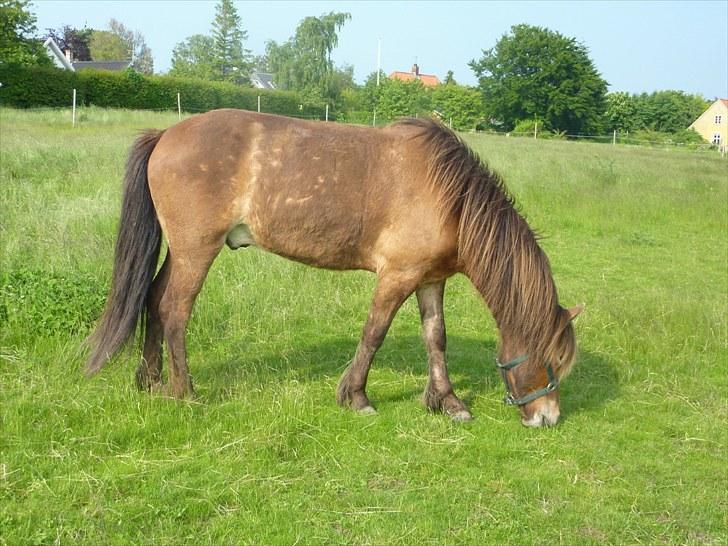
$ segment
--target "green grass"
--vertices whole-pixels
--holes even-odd
[[[728,540],[726,361],[728,161],[709,154],[578,143],[467,135],[466,140],[504,177],[549,254],[563,304],[587,303],[587,311],[578,319],[579,361],[561,389],[563,423],[549,430],[522,428],[515,410],[500,403],[504,388],[493,366],[497,336],[492,319],[464,277],[451,279],[446,294],[450,367],[455,386],[477,419],[457,426],[443,416],[427,414],[418,401],[426,381],[426,363],[415,302],[408,301],[398,315],[370,374],[369,393],[380,414],[364,418],[336,407],[334,386],[355,348],[374,285],[370,274],[319,271],[256,250],[224,251],[214,265],[195,309],[187,343],[198,396],[186,403],[138,393],[131,382],[138,355],[125,355],[90,381],[82,377],[83,354],[78,347],[98,315],[109,280],[124,158],[138,130],[174,124],[177,115],[82,109],[78,126],[72,130],[69,111],[0,111],[0,407],[0,544],[636,544],[725,544]]]

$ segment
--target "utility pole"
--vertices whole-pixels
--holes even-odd
[[[377,80],[376,85],[379,86],[380,84],[381,61],[381,37],[378,38],[377,60]]]

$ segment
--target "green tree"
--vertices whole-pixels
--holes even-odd
[[[133,31],[127,28],[120,22],[112,18],[109,22],[109,30],[123,41],[126,46],[129,53],[127,57],[131,59],[131,67],[139,73],[148,74],[153,74],[153,60],[152,53],[143,36],[139,31]]]
[[[643,93],[639,95],[622,92],[609,93],[606,98],[605,127],[611,130],[630,131],[642,130],[676,134],[684,130],[707,109],[710,103],[701,96],[688,94],[681,91],[666,90],[650,93]]]
[[[432,90],[431,103],[432,108],[440,114],[444,122],[451,123],[453,128],[459,130],[474,129],[477,124],[483,120],[485,116],[483,102],[480,92],[475,88],[459,85],[455,83],[439,85]]]
[[[503,36],[492,49],[484,50],[482,58],[468,63],[478,78],[489,118],[510,130],[518,120],[535,118],[545,123],[548,128],[573,133],[592,133],[600,131],[604,113],[607,83],[600,75],[589,57],[587,48],[573,39],[544,28],[522,24],[511,27],[511,33]]]
[[[94,61],[130,60],[132,69],[144,74],[153,74],[153,59],[151,51],[147,45],[143,36],[140,32],[128,29],[120,22],[112,18],[109,22],[107,31],[93,31],[90,44],[91,56]]]
[[[638,127],[639,121],[637,114],[637,107],[635,99],[626,92],[616,92],[610,93],[606,96],[605,127],[607,130],[630,131]]]
[[[29,11],[29,2],[25,0],[0,0],[0,63],[15,63],[50,66],[52,62],[42,46],[42,42],[35,38],[37,17]]]
[[[420,80],[405,81],[387,78],[383,80],[380,77],[380,82],[376,107],[377,118],[382,121],[393,121],[402,117],[424,115],[428,115],[432,112],[431,99],[431,94]]]
[[[221,0],[216,6],[216,13],[212,26],[213,53],[212,51],[215,80],[229,81],[240,84],[249,83],[250,61],[250,51],[243,47],[243,43],[247,38],[247,32],[241,28],[241,19],[237,12],[232,0]]]
[[[90,44],[90,50],[91,58],[95,61],[109,61],[130,60],[130,55],[129,48],[122,38],[108,30],[94,30],[91,35]]]
[[[661,132],[676,133],[684,130],[707,109],[710,103],[700,96],[687,94],[681,91],[667,90],[655,92],[649,95],[645,93],[636,97],[637,109],[637,114],[640,120],[640,128]]]
[[[187,77],[208,80],[215,80],[214,58],[213,54],[214,42],[213,38],[200,34],[196,34],[188,38],[183,42],[177,44],[173,50],[172,65],[169,74],[178,77]]]
[[[267,43],[266,50],[269,65],[274,75],[274,80],[279,88],[297,90],[310,100],[337,100],[341,92],[339,85],[342,79],[336,75],[331,56],[332,51],[338,44],[338,31],[352,16],[348,13],[331,12],[318,17],[306,17],[299,24],[293,37],[282,45],[272,41]]]

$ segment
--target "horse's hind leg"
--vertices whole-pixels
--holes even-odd
[[[445,355],[446,345],[446,335],[443,308],[443,301],[445,280],[437,283],[420,286],[416,292],[419,307],[424,339],[428,353],[429,377],[423,400],[426,407],[433,411],[441,411],[455,420],[461,421],[473,419],[464,403],[455,396],[448,374]]]
[[[406,275],[390,274],[380,275],[363,333],[354,358],[340,380],[337,389],[337,403],[342,406],[348,406],[363,413],[371,413],[375,412],[365,392],[366,383],[370,367],[376,352],[382,343],[394,316],[401,305],[414,290],[418,281]]]
[[[142,359],[136,371],[136,383],[139,389],[149,391],[154,390],[161,385],[163,330],[159,312],[159,304],[169,281],[170,261],[168,253],[161,267],[154,280],[147,299],[147,314],[145,328],[145,338]]]
[[[185,248],[181,251],[175,251],[174,247],[170,248],[169,258],[171,262],[168,282],[159,304],[159,313],[163,332],[169,351],[169,393],[178,399],[193,393],[192,383],[188,370],[185,338],[187,325],[196,298],[202,286],[208,271],[222,244],[195,249]]]

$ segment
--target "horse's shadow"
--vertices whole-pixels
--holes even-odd
[[[254,381],[263,386],[292,378],[301,381],[319,381],[336,382],[356,349],[356,340],[333,338],[278,352],[262,353],[250,352],[242,342],[225,358],[208,361],[197,370],[197,383],[207,385],[207,398],[211,401],[222,398],[228,387],[242,381]],[[502,380],[494,364],[496,352],[495,341],[449,336],[447,349],[448,367],[455,392],[470,405],[476,397],[499,395],[503,392]],[[581,349],[572,372],[561,386],[561,409],[564,416],[594,411],[619,395],[618,375],[614,364],[587,349]],[[389,387],[385,393],[369,391],[375,404],[418,399],[427,380],[427,356],[420,337],[413,335],[390,335],[377,354],[372,369],[385,369],[405,375],[421,377],[420,386],[413,388],[411,382],[401,382],[399,387]],[[369,378],[376,377],[376,370]]]

